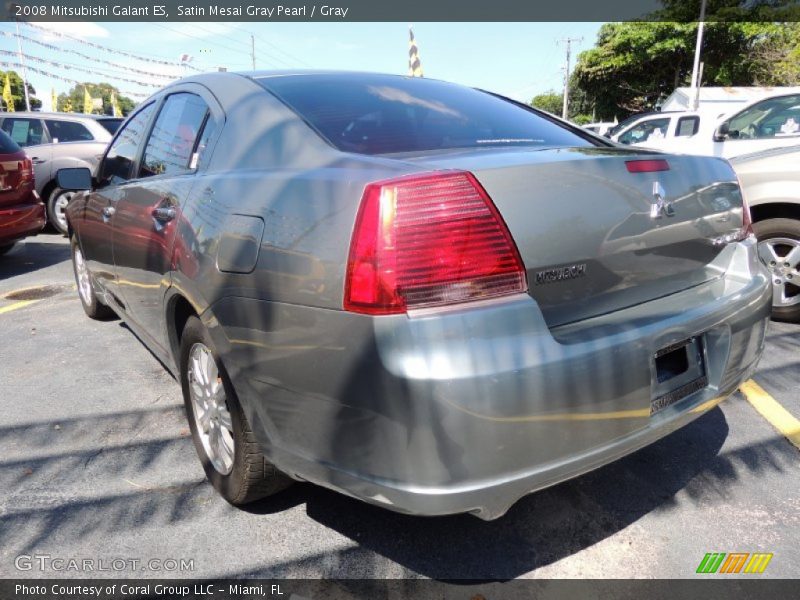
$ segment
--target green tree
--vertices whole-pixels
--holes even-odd
[[[599,119],[608,120],[623,118],[632,112],[653,109],[658,101],[671,93],[677,86],[689,86],[698,24],[693,22],[630,22],[605,24],[600,29],[595,47],[580,54],[573,77],[576,86],[585,96]],[[792,85],[800,83],[800,64],[797,59],[800,51],[800,23],[710,22],[706,24],[702,52],[703,69],[702,86]],[[672,11],[688,3],[674,0]]]
[[[84,91],[87,87],[90,95],[94,98],[102,98],[103,102],[103,107],[94,111],[97,114],[102,114],[109,115],[113,114],[113,108],[111,102],[111,93],[115,93],[124,117],[137,105],[132,99],[125,96],[120,95],[119,90],[110,84],[106,83],[82,83],[74,85],[67,93],[63,93],[58,96],[58,111],[83,112],[84,104]]]
[[[23,82],[22,77],[16,72],[12,70],[7,72],[0,71],[0,90],[5,83],[5,77],[8,73],[12,96],[14,103],[14,109],[17,111],[23,111],[27,110],[25,100]],[[27,86],[31,108],[33,110],[41,109],[42,101],[35,97],[36,90],[29,82]],[[4,110],[7,108],[3,105]]]
[[[561,116],[563,107],[563,94],[551,90],[545,93],[534,96],[530,103],[531,106],[538,109],[546,111],[557,116]]]

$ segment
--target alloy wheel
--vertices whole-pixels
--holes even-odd
[[[787,307],[797,305],[800,301],[800,273],[797,269],[800,265],[800,240],[783,237],[767,238],[758,243],[758,251],[761,259],[770,271],[773,293],[773,307]]]
[[[215,360],[208,347],[201,343],[195,343],[190,350],[187,371],[189,390],[197,433],[207,457],[218,472],[223,475],[229,474],[233,469],[234,453],[233,425],[231,415],[227,406],[225,390]]]

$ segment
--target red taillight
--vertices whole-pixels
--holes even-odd
[[[752,224],[752,218],[749,206],[746,200],[743,189],[737,175],[737,182],[739,186],[740,193],[742,200],[742,227],[737,237],[738,240],[743,240],[752,235],[754,235]]]
[[[655,172],[671,170],[667,161],[662,159],[647,159],[645,160],[636,160],[626,161],[626,167],[628,171],[632,173]]]
[[[21,183],[32,181],[34,177],[33,172],[32,162],[30,158],[26,158],[18,164],[18,168]]]
[[[445,305],[523,292],[527,289],[524,266],[510,234],[491,200],[470,172],[445,172],[372,183],[366,186],[357,218],[351,244],[345,287],[344,310],[377,315],[399,313],[410,309]]]

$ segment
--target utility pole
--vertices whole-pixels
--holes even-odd
[[[571,59],[571,44],[574,42],[582,42],[584,38],[571,38],[567,37],[560,40],[560,42],[566,44],[566,58],[564,70],[564,86],[563,97],[562,118],[567,119],[568,114],[569,92],[570,61]]]
[[[697,110],[699,106],[699,89],[701,81],[701,75],[700,60],[706,9],[706,0],[702,0],[700,18],[698,28],[695,52],[694,58],[692,75],[690,109]]]
[[[27,84],[27,74],[25,64],[24,56],[22,51],[21,38],[19,32],[19,23],[17,20],[16,24],[16,28],[18,47],[18,53],[23,73],[23,84],[24,94],[26,105],[26,109],[29,113],[31,110],[29,95]]]
[[[256,68],[256,63],[255,46],[254,35],[252,34],[250,35],[251,41],[251,52],[252,68],[255,72]]]

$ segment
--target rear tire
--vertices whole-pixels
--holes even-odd
[[[218,355],[208,332],[197,317],[192,316],[187,321],[182,334],[179,363],[184,402],[195,448],[211,485],[232,505],[244,505],[274,494],[291,485],[292,480],[278,470],[263,454]]]
[[[13,242],[13,243],[5,245],[0,246],[0,256],[1,256],[9,252],[16,246],[16,242]]]
[[[74,235],[71,241],[71,247],[73,267],[74,274],[80,300],[86,315],[95,320],[107,320],[112,318],[116,315],[113,310],[98,299],[94,290],[93,277],[83,257],[82,251],[76,237]]]
[[[786,218],[775,218],[760,221],[753,224],[753,228],[759,243],[759,256],[770,271],[773,293],[772,319],[776,320],[796,322],[800,321],[800,221]]]
[[[46,206],[48,221],[57,231],[66,236],[68,231],[65,213],[66,208],[69,202],[76,192],[72,190],[67,190],[57,187],[53,189],[48,199]]]

